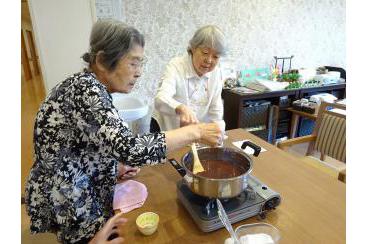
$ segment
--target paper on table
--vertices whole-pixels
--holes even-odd
[[[241,148],[242,144],[246,141],[252,141],[250,140],[241,140],[243,141],[239,141],[233,142],[233,144],[244,152],[248,154],[252,154],[251,155],[255,152],[254,151],[252,148],[248,147],[247,147],[244,149]],[[263,152],[268,151],[262,147],[261,148],[261,152]]]
[[[132,180],[127,180],[122,183],[115,185],[115,189],[113,203],[113,209],[119,209],[123,212],[126,213],[136,208],[137,208],[141,207],[144,203],[148,195],[147,189],[145,185],[139,182]]]

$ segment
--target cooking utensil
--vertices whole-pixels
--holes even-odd
[[[193,143],[191,144],[191,148],[193,155],[193,174],[196,174],[204,171],[204,169],[199,159],[198,154],[195,143]]]
[[[237,196],[247,188],[247,176],[252,171],[253,165],[252,159],[245,153],[239,149],[226,147],[218,147],[216,148],[205,148],[197,149],[198,155],[201,159],[203,164],[205,160],[219,160],[224,161],[230,167],[242,167],[242,173],[234,177],[216,178],[206,177],[201,174],[194,174],[192,171],[194,161],[193,160],[193,153],[191,152],[186,153],[183,157],[180,164],[174,160],[170,160],[171,163],[182,176],[184,182],[192,192],[198,195],[210,198],[229,198]],[[243,149],[248,146],[254,149],[254,156],[257,156],[262,148],[248,141],[245,141],[242,146]],[[207,169],[203,173],[211,173],[211,167],[205,168]]]
[[[218,215],[221,221],[230,234],[233,239],[234,242],[232,243],[236,244],[240,244],[240,242],[235,233],[224,209],[222,205],[220,200],[218,199],[216,199],[218,211]]]

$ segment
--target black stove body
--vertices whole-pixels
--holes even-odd
[[[226,212],[231,223],[235,223],[242,220],[258,215],[262,219],[266,217],[266,213],[276,208],[280,204],[281,200],[280,194],[274,191],[266,185],[253,176],[248,174],[247,180],[248,186],[239,196],[228,199],[221,199],[222,204]],[[184,206],[192,217],[199,228],[204,232],[210,232],[224,227],[218,216],[217,211],[216,199],[206,198],[193,193],[184,182],[181,180],[177,182],[177,195],[179,200]]]

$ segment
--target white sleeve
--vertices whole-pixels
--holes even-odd
[[[155,108],[158,112],[171,115],[176,114],[175,109],[177,107],[182,104],[173,98],[177,92],[177,83],[181,81],[180,80],[177,68],[175,66],[171,61],[166,67],[165,71],[162,77],[161,76],[161,81],[162,83],[155,98]]]
[[[216,87],[215,92],[214,90],[214,95],[210,104],[208,113],[210,121],[214,122],[218,122],[222,124],[224,130],[225,124],[225,123],[223,120],[223,113],[224,109],[222,100],[221,96],[222,90],[222,82],[220,78],[220,76],[216,81],[216,82],[220,82]]]

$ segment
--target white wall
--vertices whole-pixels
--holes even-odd
[[[150,107],[157,90],[159,79],[167,62],[173,57],[184,53],[189,40],[198,28],[207,24],[217,24],[224,32],[228,39],[230,51],[227,59],[232,61],[239,67],[268,67],[274,63],[273,55],[294,55],[292,68],[311,67],[316,67],[324,65],[346,67],[345,0],[213,0],[209,1],[199,0],[123,0],[122,8],[123,20],[135,27],[145,35],[146,41],[145,55],[149,58],[142,76],[133,91],[131,95],[141,97]],[[92,25],[91,0],[29,0],[31,14],[37,47],[40,53],[41,68],[45,81],[45,85],[48,91],[65,77],[80,70],[82,66],[81,55],[87,50],[90,30]],[[137,131],[144,131],[148,126],[150,114],[139,123],[144,126]]]
[[[184,53],[190,39],[198,28],[207,24],[214,24],[219,26],[224,32],[228,39],[230,51],[227,60],[233,61],[234,65],[242,68],[267,67],[274,64],[274,55],[287,56],[294,55],[291,68],[312,67],[318,67],[324,65],[346,67],[346,36],[345,32],[346,15],[345,0],[207,0],[123,0],[123,14],[127,23],[134,26],[144,34],[146,39],[145,53],[148,59],[145,71],[133,91],[132,95],[139,96],[151,105],[157,90],[159,79],[167,62],[174,56]],[[144,131],[151,118],[149,114],[142,122]]]
[[[81,59],[82,54],[88,50],[89,35],[92,27],[92,14],[89,0],[29,0],[29,6],[37,49],[38,50],[42,73],[44,80],[46,91],[47,92],[66,77],[71,74],[83,69],[83,63]]]
[[[228,58],[239,66],[252,68],[257,67],[267,67],[274,64],[274,55],[287,56],[294,55],[291,68],[314,67],[325,65],[346,67],[345,0],[213,0],[209,1],[201,0],[124,0],[123,4],[125,19],[127,23],[134,26],[146,36],[146,45],[145,52],[148,59],[146,69],[135,90],[150,103],[150,99],[156,94],[159,77],[168,61],[174,56],[184,53],[190,39],[198,28],[207,24],[216,24],[223,30],[228,39],[230,51]]]

